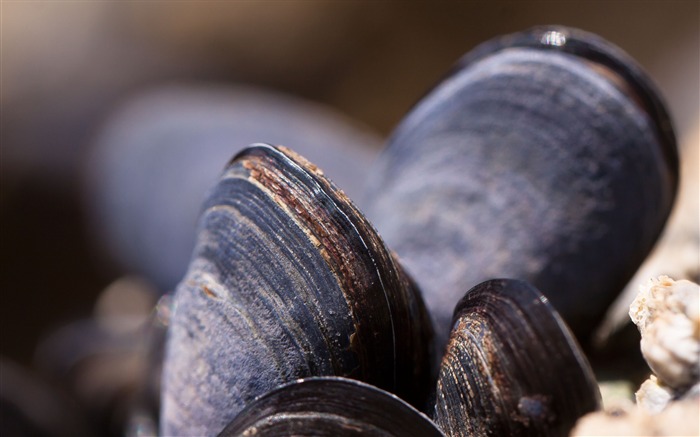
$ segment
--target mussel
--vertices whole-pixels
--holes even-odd
[[[343,193],[312,164],[288,149],[259,144],[245,149],[232,159],[204,206],[193,257],[187,274],[176,290],[166,346],[162,385],[161,432],[167,435],[211,435],[219,432],[247,403],[282,384],[310,376],[344,376],[370,383],[421,406],[429,389],[432,327],[420,295],[369,223]]]
[[[375,387],[355,380],[335,377],[318,377],[295,381],[270,392],[251,403],[218,435],[222,437],[229,437],[245,435],[268,436],[354,436],[439,437],[444,436],[430,419],[399,398]]]
[[[449,436],[567,436],[578,418],[600,406],[600,395],[591,368],[566,325],[541,293],[525,281],[500,279],[483,282],[467,292],[455,309],[451,334],[439,372],[433,416],[436,423]]]
[[[609,305],[651,249],[669,214],[677,184],[678,160],[673,129],[659,94],[638,65],[618,48],[596,36],[578,30],[561,27],[541,27],[489,41],[465,56],[445,79],[415,106],[395,131],[373,170],[367,192],[366,213],[420,287],[435,323],[436,335],[442,345],[446,341],[453,309],[464,290],[490,278],[506,277],[526,280],[541,290],[565,319],[584,346]]]

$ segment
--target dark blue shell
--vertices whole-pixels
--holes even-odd
[[[269,436],[273,437],[306,435],[334,437],[339,436],[364,436],[439,437],[443,435],[427,417],[397,397],[375,387],[353,380],[334,377],[321,377],[297,381],[279,388],[254,401],[231,422],[219,436],[223,437],[244,435]]]
[[[672,207],[677,180],[677,157],[671,124],[655,89],[634,62],[615,47],[593,35],[571,29],[547,27],[505,37],[485,44],[466,57],[445,80],[421,100],[399,125],[375,167],[369,187],[367,214],[418,284],[434,319],[436,332],[442,343],[446,338],[454,306],[465,290],[489,278],[508,277],[526,280],[542,290],[584,343],[612,302],[653,246]]]
[[[249,401],[281,385],[303,377],[333,375],[355,378],[383,388],[418,404],[424,401],[428,392],[431,338],[430,322],[420,297],[369,224],[342,193],[311,164],[290,151],[259,144],[243,151],[232,160],[207,201],[200,221],[196,247],[188,273],[177,288],[164,365],[161,426],[164,435],[210,435],[218,433]]]
[[[459,302],[455,311],[450,339],[439,372],[434,419],[446,435],[457,437],[480,436],[568,436],[579,417],[600,407],[600,396],[596,382],[588,362],[565,324],[543,295],[535,288],[523,281],[504,279],[485,281],[469,290]]]

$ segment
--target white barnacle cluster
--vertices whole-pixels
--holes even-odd
[[[651,280],[640,288],[640,293],[630,307],[630,317],[640,330],[642,354],[661,384],[675,390],[685,390],[698,381],[700,360],[700,286],[687,280],[676,281],[666,276],[661,276],[657,279]]]
[[[641,286],[639,294],[630,306],[629,315],[641,332],[641,351],[653,373],[641,386],[635,395],[637,403],[636,407],[623,406],[589,414],[583,417],[572,432],[572,436],[611,434],[638,435],[643,434],[668,436],[698,434],[700,418],[700,285],[687,280],[674,280],[667,276],[661,276]]]

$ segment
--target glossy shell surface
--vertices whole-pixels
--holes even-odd
[[[430,437],[438,437],[443,435],[427,417],[399,398],[377,388],[357,381],[341,378],[326,377],[305,379],[282,387],[257,399],[242,411],[224,430],[219,436],[226,437],[245,435],[268,436],[363,436]]]
[[[289,150],[256,144],[234,157],[207,201],[200,222],[197,244],[187,276],[177,289],[166,351],[162,396],[161,431],[165,434],[211,435],[219,432],[248,402],[282,384],[304,377],[330,375],[345,376],[371,383],[421,405],[428,388],[431,336],[430,321],[419,295],[369,224],[349,200],[314,166]]]
[[[579,417],[598,408],[600,400],[598,388],[590,367],[569,330],[541,293],[525,282],[514,280],[490,280],[471,289],[459,303],[455,311],[452,331],[439,373],[434,419],[447,436],[567,436]]]
[[[374,169],[368,191],[367,214],[424,293],[440,342],[446,341],[453,309],[464,291],[489,278],[508,277],[526,280],[544,292],[584,344],[608,307],[652,247],[668,216],[674,197],[677,178],[677,157],[671,124],[656,91],[639,67],[617,48],[595,36],[569,28],[547,27],[504,37],[480,46],[462,60],[451,74],[417,104],[397,128]]]

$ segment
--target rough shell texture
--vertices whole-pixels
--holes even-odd
[[[165,331],[160,314],[168,297],[164,295],[156,305],[157,293],[147,282],[135,277],[122,277],[109,284],[100,294],[95,305],[93,317],[72,322],[53,331],[38,344],[34,356],[34,366],[43,376],[56,383],[74,396],[74,402],[89,416],[95,435],[129,435],[126,423],[137,409],[149,414],[156,422],[160,393],[160,371],[163,359],[163,348]],[[80,433],[56,433],[48,435],[85,435]]]
[[[648,379],[644,381],[637,392],[635,392],[635,397],[638,407],[646,411],[647,413],[654,414],[661,412],[673,399],[673,390],[670,388],[661,384],[655,376],[651,375]]]
[[[280,385],[303,377],[331,375],[346,376],[367,382],[420,404],[428,387],[431,339],[430,321],[417,291],[385,248],[375,231],[344,195],[311,164],[290,151],[259,144],[245,150],[234,158],[208,199],[200,223],[198,239],[189,271],[176,292],[164,367],[161,425],[164,434],[210,435],[219,432],[249,401]]]
[[[490,280],[471,289],[459,303],[455,311],[452,333],[439,371],[434,418],[439,427],[449,436],[522,436],[566,436],[578,418],[598,407],[600,398],[596,382],[585,358],[567,327],[542,294],[525,282],[513,280]]]
[[[398,127],[376,165],[369,187],[367,214],[421,288],[435,322],[435,330],[442,342],[447,338],[452,310],[465,290],[488,278],[505,277],[524,279],[543,291],[581,340],[585,342],[611,302],[651,248],[661,230],[673,201],[677,176],[677,156],[669,119],[652,85],[632,60],[618,49],[592,35],[566,28],[540,28],[488,42],[465,57],[452,74],[421,100]]]
[[[442,434],[428,418],[397,397],[374,387],[357,381],[341,378],[324,377],[307,379],[292,383],[275,390],[257,399],[242,411],[221,433],[221,437],[246,435],[267,436],[362,436],[369,435],[376,436],[417,437],[442,436]]]
[[[662,276],[640,287],[640,293],[630,307],[629,315],[641,332],[641,350],[646,361],[662,383],[673,389],[687,388],[700,380],[700,286],[688,280],[675,281],[667,276]]]
[[[135,327],[132,320],[124,320],[120,324],[116,319],[107,325],[94,318],[76,321],[57,330],[41,342],[36,352],[36,360],[39,370],[50,379],[59,383],[67,390],[74,394],[78,404],[87,412],[98,429],[97,433],[123,433],[122,426],[131,406],[143,395],[157,389],[158,380],[151,379],[150,369],[162,362],[162,356],[156,356],[154,332],[147,322]]]

